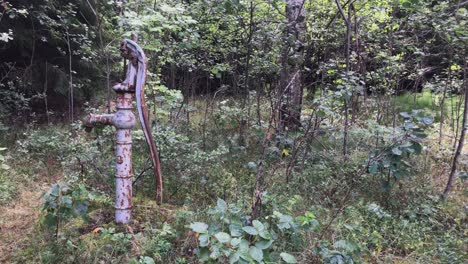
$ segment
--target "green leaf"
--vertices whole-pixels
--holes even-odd
[[[407,131],[408,130],[416,128],[416,125],[412,122],[408,120],[407,119],[404,123],[404,127]]]
[[[217,208],[219,211],[224,213],[225,211],[226,213],[227,208],[227,204],[224,200],[220,199],[218,199],[217,202]]]
[[[211,251],[210,258],[214,259],[218,259],[221,255],[220,249],[218,245],[217,246],[216,244],[211,247]]]
[[[262,240],[260,241],[259,241],[255,243],[255,247],[256,247],[263,250],[266,249],[267,249],[272,245],[273,241],[274,240]]]
[[[257,170],[257,164],[254,162],[248,162],[247,165],[248,168],[254,171]]]
[[[239,247],[238,251],[242,253],[247,253],[249,249],[250,244],[248,240],[242,239],[239,245]]]
[[[402,155],[402,151],[397,147],[395,148],[393,148],[392,151],[393,154],[398,156]]]
[[[220,232],[214,235],[217,240],[221,243],[226,243],[230,241],[231,239],[230,235],[224,232]]]
[[[61,199],[61,203],[64,207],[69,208],[73,207],[72,206],[72,202],[73,204],[71,197],[67,195],[66,196],[62,196]]]
[[[236,263],[238,262],[240,257],[240,253],[238,252],[236,252],[232,254],[229,258],[229,263],[231,264]]]
[[[287,263],[297,263],[297,262],[296,258],[292,255],[284,252],[283,251],[280,255],[284,262],[285,261]]]
[[[369,166],[368,170],[370,174],[374,175],[378,173],[379,165],[379,163],[377,162],[372,162]]]
[[[318,110],[316,115],[318,116],[316,117],[322,118],[326,116],[326,115],[325,111],[321,110]]]
[[[238,247],[240,244],[242,240],[241,238],[233,238],[230,242],[231,246],[236,247]]]
[[[456,64],[452,65],[450,67],[451,72],[452,71],[456,71],[461,69],[461,66]]]
[[[333,245],[335,248],[344,250],[351,253],[355,251],[359,250],[359,246],[354,242],[345,240],[340,240],[336,242]]]
[[[48,192],[49,195],[57,197],[59,196],[60,189],[60,185],[58,184],[54,184]]]
[[[413,142],[412,148],[414,149],[415,153],[416,154],[420,154],[422,151],[422,147],[420,143],[418,142]]]
[[[153,264],[155,263],[153,259],[153,258],[146,256],[141,256],[139,260],[139,263],[142,264]]]
[[[457,175],[463,182],[467,180],[468,178],[468,173],[466,171],[462,171],[458,173],[457,174]]]
[[[256,247],[252,246],[251,248],[250,246],[249,254],[253,259],[260,263],[263,259],[263,251],[260,249]]]
[[[259,236],[263,238],[263,239],[270,240],[272,238],[270,232],[268,230],[264,229],[265,230],[259,231]]]
[[[201,261],[204,262],[209,260],[210,256],[210,251],[209,249],[204,247],[205,248],[200,248],[198,252],[198,256]]]
[[[199,243],[200,246],[203,247],[207,247],[209,245],[210,241],[210,235],[208,234],[203,234],[201,235],[200,235],[198,239]]]
[[[411,118],[411,115],[409,113],[405,112],[401,112],[400,115],[404,118]]]
[[[203,233],[207,231],[208,227],[208,225],[202,222],[195,222],[190,225],[190,227],[194,232],[199,233]]]
[[[257,229],[251,226],[246,226],[242,228],[244,231],[250,235],[258,235],[258,233]]]
[[[264,226],[260,221],[256,220],[255,219],[252,223],[255,228],[259,231],[260,231],[264,230]]]
[[[279,216],[279,223],[277,224],[278,228],[282,230],[287,229],[289,229],[293,227],[293,220],[292,216],[288,215],[283,215],[283,214]]]
[[[242,235],[242,227],[240,225],[234,224],[230,224],[229,227],[230,233],[232,237],[238,237]]]
[[[430,125],[432,124],[434,120],[433,117],[429,116],[427,117],[425,117],[421,118],[421,122],[426,125]]]

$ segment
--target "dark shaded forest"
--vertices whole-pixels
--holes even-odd
[[[467,263],[467,203],[468,153],[464,145],[468,114],[468,0],[155,0],[0,0],[0,211],[0,262],[10,263],[424,263]]]

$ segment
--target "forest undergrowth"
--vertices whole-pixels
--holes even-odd
[[[272,133],[265,124],[268,117],[268,101],[259,105],[262,119],[239,110],[240,104],[235,98],[226,97],[213,101],[199,100],[196,109],[176,118],[178,108],[167,102],[161,105],[154,134],[161,152],[166,194],[163,205],[158,206],[154,199],[154,179],[145,171],[148,161],[141,130],[134,131],[134,220],[129,226],[116,226],[113,222],[113,129],[102,127],[87,135],[78,122],[70,129],[56,125],[48,127],[34,126],[20,133],[11,130],[3,134],[3,144],[9,151],[3,154],[1,183],[3,209],[10,208],[1,217],[2,229],[8,229],[11,236],[2,232],[2,253],[9,262],[74,263],[188,263],[206,262],[329,263],[387,262],[395,263],[463,263],[466,259],[466,192],[463,187],[464,174],[460,173],[450,199],[443,201],[441,196],[450,166],[453,139],[450,126],[444,127],[444,137],[439,146],[435,112],[400,112],[393,128],[392,122],[379,124],[370,120],[376,109],[361,110],[369,116],[357,117],[349,131],[349,154],[345,159],[341,154],[341,120],[335,118],[333,111],[310,104],[310,113],[320,120],[320,125],[312,128],[306,122],[303,128],[306,133]],[[259,216],[252,223],[254,188],[259,168],[264,171],[264,192]],[[240,119],[248,120],[245,130],[239,133]],[[267,153],[261,165],[262,147]],[[49,185],[44,193],[44,184]],[[265,148],[265,137],[269,142]]]

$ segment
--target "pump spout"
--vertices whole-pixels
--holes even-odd
[[[83,124],[86,132],[91,132],[91,131],[94,126],[101,125],[113,125],[113,120],[114,114],[90,114],[84,119]]]

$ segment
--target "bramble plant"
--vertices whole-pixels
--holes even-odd
[[[403,124],[386,143],[383,147],[373,150],[367,162],[368,166],[368,172],[373,175],[387,172],[393,179],[398,180],[409,174],[409,170],[411,167],[407,160],[412,155],[420,155],[423,149],[422,140],[427,137],[425,131],[433,122],[433,118],[430,116],[425,116],[423,111],[419,110],[414,110],[410,113],[405,112],[399,113],[404,119]]]
[[[45,213],[43,223],[48,227],[54,229],[55,235],[57,238],[62,223],[72,218],[79,217],[86,218],[90,201],[95,200],[95,195],[89,192],[83,184],[80,184],[76,186],[71,186],[66,183],[56,183],[44,195],[44,203],[42,209]]]
[[[253,220],[251,226],[249,223],[249,217],[243,214],[239,208],[232,204],[227,204],[223,199],[218,199],[217,204],[215,208],[210,209],[208,213],[212,216],[213,221],[208,224],[201,222],[195,222],[190,225],[191,230],[195,232],[198,239],[198,250],[197,254],[200,261],[209,263],[219,261],[229,261],[229,263],[260,263],[269,262],[274,260],[280,258],[287,263],[297,263],[296,259],[293,255],[283,252],[278,255],[274,250],[274,243],[277,238],[276,232],[272,229],[268,223],[257,220]],[[281,215],[279,217],[278,229],[288,229],[293,227],[293,217]]]

